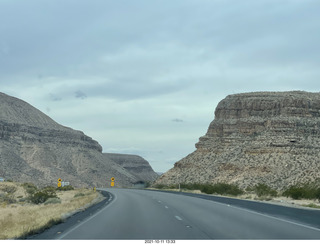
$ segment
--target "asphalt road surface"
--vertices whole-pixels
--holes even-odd
[[[131,240],[138,239],[142,240],[177,239],[185,240],[198,239],[239,239],[320,239],[320,230],[318,226],[320,223],[319,214],[320,210],[303,210],[307,212],[296,212],[294,208],[275,207],[274,211],[283,211],[286,213],[282,218],[282,213],[275,214],[264,213],[263,208],[267,204],[253,203],[261,207],[261,211],[258,211],[259,207],[254,210],[250,210],[251,207],[240,207],[235,204],[230,204],[219,202],[213,200],[177,194],[155,191],[128,189],[114,189],[107,189],[112,195],[111,201],[97,212],[90,217],[60,234],[57,239],[70,239],[74,240],[79,239],[86,240],[90,239],[105,240],[112,239]],[[314,216],[310,222],[299,221],[299,214]],[[251,203],[251,201],[244,201],[238,200],[236,201]],[[292,218],[290,218],[290,212],[292,212]]]

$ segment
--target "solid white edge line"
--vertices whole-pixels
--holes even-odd
[[[274,216],[268,215],[254,211],[243,208],[237,207],[231,205],[218,202],[212,201],[213,202],[216,204],[222,205],[236,209],[244,211],[255,214],[259,215],[273,219],[275,219],[284,222],[299,226],[307,228],[318,231],[320,232],[320,229],[310,226],[302,224],[287,220],[275,217]]]
[[[117,199],[116,195],[114,195],[114,200],[110,203],[105,206],[100,210],[93,215],[86,219],[82,222],[78,224],[66,232],[62,234],[56,238],[54,239],[59,240],[60,240],[69,234],[73,231],[81,226],[93,218],[97,216],[101,212],[113,204]]]

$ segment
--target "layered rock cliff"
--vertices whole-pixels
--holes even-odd
[[[94,140],[83,133],[60,125],[38,110],[25,102],[19,99],[0,93],[0,177],[22,182],[33,182],[38,185],[49,185],[56,184],[59,177],[75,186],[95,186],[104,187],[109,185],[111,176],[116,178],[116,186],[130,186],[138,180],[134,175],[120,165],[116,163],[109,158],[102,154],[102,147]]]
[[[150,165],[148,161],[147,161],[143,158],[137,155],[123,154],[108,153],[104,153],[106,157],[107,157],[115,162],[121,166],[137,178],[138,181],[148,182],[152,182],[158,178],[158,174],[154,172]]]
[[[299,91],[292,92],[260,92],[229,95],[219,103],[215,111],[215,118],[211,123],[205,136],[201,137],[196,145],[197,150],[176,163],[173,168],[159,178],[156,183],[165,184],[175,184],[181,182],[210,182],[214,183],[219,182],[234,183],[243,188],[259,183],[263,183],[280,190],[292,184],[300,182],[310,182],[320,177],[320,93],[311,93]]]

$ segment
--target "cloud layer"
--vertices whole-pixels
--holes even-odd
[[[156,171],[166,171],[178,160],[194,150],[194,145],[205,132],[213,119],[214,109],[218,102],[230,93],[271,90],[275,91],[296,90],[319,91],[320,19],[320,1],[279,0],[213,1],[205,0],[149,1],[145,0],[129,1],[121,0],[117,1],[101,0],[81,1],[75,0],[61,1],[38,0],[20,1],[0,0],[0,79],[1,91],[25,100],[45,112],[59,123],[81,130],[98,141],[107,152],[137,153],[149,160]]]

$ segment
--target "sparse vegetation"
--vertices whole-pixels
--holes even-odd
[[[67,191],[74,190],[74,187],[70,185],[66,186],[65,186],[57,188],[58,191]]]
[[[31,234],[38,233],[45,229],[50,227],[55,224],[63,221],[63,216],[88,204],[98,197],[100,193],[85,189],[78,189],[57,191],[55,187],[46,187],[39,189],[31,183],[26,183],[22,184],[18,183],[11,183],[5,182],[0,184],[0,239],[9,239],[22,238]],[[9,189],[10,194],[4,191]],[[30,200],[34,198],[34,202]]]
[[[294,185],[290,187],[281,194],[274,189],[265,184],[260,183],[252,187],[247,187],[245,191],[239,188],[235,185],[223,183],[209,184],[194,183],[184,184],[180,184],[180,188],[182,191],[195,190],[199,190],[203,193],[210,194],[214,194],[236,196],[242,196],[243,199],[249,199],[269,201],[276,197],[284,196],[297,200],[304,199],[313,200],[317,199],[320,203],[320,179],[319,182],[315,182],[306,184],[300,184]],[[171,190],[179,190],[179,184],[171,185],[157,184],[152,187],[158,189]],[[309,207],[320,207],[311,202],[309,205],[302,205]],[[255,194],[253,195],[246,195],[248,194]]]
[[[291,186],[285,191],[283,192],[283,196],[292,197],[290,198],[297,199],[316,199],[320,201],[320,187],[317,187],[317,185],[313,183],[308,183],[310,184],[298,184]]]
[[[311,204],[302,205],[302,206],[312,208],[320,208],[320,206],[313,203],[309,203]]]
[[[51,198],[47,199],[44,203],[45,205],[50,204],[57,204],[61,203],[61,199],[59,198]]]
[[[53,198],[58,198],[54,187],[46,187],[41,190],[39,190],[29,196],[29,199],[32,203],[37,204],[45,203],[48,199]]]
[[[74,198],[85,196],[85,194],[83,193],[78,193],[74,195]]]
[[[35,193],[37,191],[37,187],[32,183],[23,183],[22,185],[25,190],[27,194],[31,195]]]
[[[194,183],[190,184],[180,184],[180,189],[195,190],[199,190],[204,193],[211,194],[230,195],[236,196],[239,195],[243,194],[243,191],[235,185],[223,183],[209,184],[210,183],[205,184],[199,183]],[[164,185],[159,184],[154,186],[155,188],[160,189],[178,189],[179,187],[178,185],[168,185],[170,186]]]
[[[260,183],[256,185],[251,189],[246,189],[248,190],[246,191],[251,190],[256,193],[258,197],[264,197],[268,196],[275,197],[278,195],[277,191],[273,189],[265,184]]]

